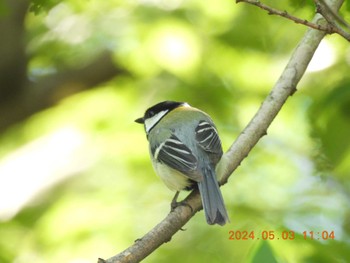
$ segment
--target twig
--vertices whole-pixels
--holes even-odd
[[[282,11],[271,7],[262,3],[258,0],[236,0],[236,4],[242,2],[256,6],[262,9],[267,11],[269,15],[275,15],[283,17],[292,21],[298,24],[302,24],[311,28],[326,32],[326,33],[331,34],[336,33],[340,35],[349,41],[350,41],[350,35],[339,27],[333,24],[334,23],[320,24],[316,24],[307,20],[296,17],[290,14],[286,11]]]
[[[316,7],[317,12],[321,14],[327,21],[331,29],[334,33],[337,33],[342,36],[349,41],[350,41],[350,34],[341,28],[336,22],[338,22],[344,26],[349,30],[350,30],[350,26],[340,15],[335,12],[322,0],[314,0]]]
[[[310,22],[304,19],[301,19],[292,15],[291,15],[286,11],[281,11],[279,10],[266,5],[257,0],[236,0],[236,3],[244,2],[248,4],[254,5],[262,9],[267,11],[269,15],[277,15],[286,18],[295,22],[296,23],[305,25],[311,28],[323,31],[330,33],[329,31],[330,29],[326,26]]]
[[[225,184],[232,173],[239,165],[257,143],[263,135],[267,134],[267,129],[284,104],[288,97],[292,95],[296,90],[296,86],[302,77],[316,49],[327,32],[309,29],[293,53],[286,67],[270,93],[264,101],[257,113],[237,139],[223,156],[218,168],[218,172],[222,177],[221,183]],[[131,263],[138,262],[146,257],[162,244],[169,241],[175,233],[181,229],[195,213],[202,208],[200,198],[198,191],[194,191],[184,200],[191,206],[193,210],[186,206],[179,206],[157,225],[140,239],[124,251],[106,260],[99,259],[98,263],[121,263],[126,262]],[[344,0],[336,0],[332,2],[332,8],[339,8]],[[316,14],[313,23],[317,24],[324,20],[320,14]]]
[[[323,15],[324,11],[322,10],[324,10],[332,16],[333,16],[334,20],[338,21],[341,24],[346,27],[350,30],[350,25],[337,13],[330,8],[324,0],[314,0],[316,6],[318,11],[324,16],[327,21],[329,20]]]

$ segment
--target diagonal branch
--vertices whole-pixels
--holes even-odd
[[[29,83],[24,87],[22,92],[17,92],[10,98],[1,103],[0,104],[0,111],[1,115],[0,120],[0,132],[12,125],[32,115],[37,112],[47,108],[55,104],[66,97],[81,91],[92,88],[99,84],[107,81],[121,74],[128,74],[125,70],[117,66],[111,53],[106,51],[101,54],[88,64],[81,68],[67,70],[45,77],[41,78],[36,82]]]
[[[239,165],[257,143],[263,135],[267,134],[267,129],[284,104],[288,97],[292,95],[296,90],[296,86],[302,77],[318,46],[326,33],[318,30],[309,29],[296,48],[282,74],[254,117],[223,157],[218,168],[218,173],[222,175],[221,183],[225,184],[231,174]],[[120,253],[106,260],[99,259],[97,263],[116,263],[129,262],[127,263],[139,262],[150,254],[157,248],[163,244],[171,240],[172,236],[184,226],[196,212],[202,209],[201,201],[198,191],[194,191],[184,200],[193,210],[186,206],[179,206],[174,211],[169,213],[161,222],[127,249]],[[341,6],[344,0],[333,0],[329,6],[336,10]],[[318,24],[325,21],[320,14],[316,14],[313,23]]]
[[[244,130],[226,153],[225,152],[224,158],[226,158],[223,163],[229,163],[228,167],[225,167],[222,173],[224,174],[222,182],[226,183],[231,173],[237,168],[244,157],[248,155],[250,151],[255,145],[261,137],[267,134],[267,129],[274,119],[289,96],[293,95],[296,90],[296,86],[302,77],[310,61],[320,42],[326,34],[326,32],[312,29],[309,29],[304,36],[296,48],[284,70],[270,93],[264,101],[256,114]],[[344,0],[333,0],[329,6],[335,10],[339,9]],[[324,18],[320,14],[316,14],[312,23],[319,24],[324,22]],[[237,156],[237,152],[245,155],[243,156]]]

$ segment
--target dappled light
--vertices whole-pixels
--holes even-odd
[[[144,235],[168,215],[173,194],[154,173],[149,157],[148,143],[142,126],[134,122],[150,106],[164,100],[184,101],[210,114],[216,125],[225,152],[253,117],[279,77],[307,27],[281,17],[271,16],[255,7],[227,0],[213,1],[154,0],[122,1],[33,0],[29,3],[0,4],[0,32],[5,35],[0,46],[0,55],[11,51],[11,59],[4,55],[0,63],[0,262],[55,262],[82,263],[97,262],[97,258],[108,258],[122,251]],[[348,262],[350,257],[350,139],[350,77],[349,72],[350,50],[348,41],[332,33],[322,41],[296,91],[284,105],[267,132],[221,189],[231,222],[222,227],[207,225],[203,211],[198,212],[172,239],[146,258],[144,262],[252,262]],[[312,1],[272,1],[261,1],[311,21],[315,10]],[[349,3],[339,11],[345,18],[349,18]],[[12,19],[7,10],[19,13]],[[187,196],[186,191],[180,193],[179,201]],[[4,29],[5,21],[11,32]]]

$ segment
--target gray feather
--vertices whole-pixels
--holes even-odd
[[[230,220],[226,210],[221,192],[213,170],[209,167],[203,169],[203,180],[198,183],[200,193],[206,218],[208,224],[216,224],[223,225]]]
[[[216,129],[214,125],[206,121],[200,121],[198,125],[195,130],[195,137],[200,147],[211,156],[210,158],[212,162],[212,164],[216,165],[216,164],[220,159],[223,153],[222,148],[221,142]]]
[[[176,170],[180,171],[185,174],[190,174],[196,171],[198,162],[196,157],[193,155],[191,150],[184,144],[173,134],[171,137],[157,147],[154,151],[154,156],[158,161],[163,163],[167,165]]]

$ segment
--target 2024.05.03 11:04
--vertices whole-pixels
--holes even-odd
[[[291,230],[279,232],[272,230],[264,230],[260,232],[254,231],[255,230],[250,231],[242,230],[244,231],[238,230],[231,230],[228,232],[229,236],[229,240],[295,240],[296,238],[295,232]],[[335,238],[334,230],[328,231],[327,229],[322,231],[303,231],[302,234],[303,239],[318,240],[334,240]]]

